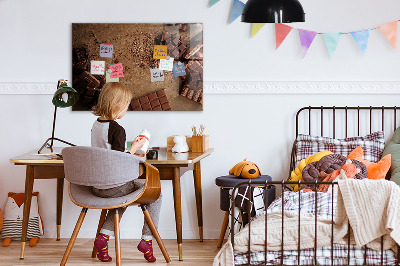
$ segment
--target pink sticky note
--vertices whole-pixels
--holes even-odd
[[[124,77],[123,71],[123,67],[122,63],[120,63],[116,64],[110,65],[110,70],[111,68],[112,72],[110,75],[111,78],[122,77]]]
[[[110,78],[119,78],[119,73],[115,72],[113,72],[109,74],[110,76]]]

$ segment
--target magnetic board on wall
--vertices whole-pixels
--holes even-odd
[[[96,105],[99,93],[106,82],[119,82],[131,89],[133,94],[133,98],[128,110],[137,111],[203,111],[203,25],[198,23],[158,24],[128,23],[124,24],[116,23],[72,23],[72,86],[81,94],[78,103],[73,106],[73,110],[93,110]]]

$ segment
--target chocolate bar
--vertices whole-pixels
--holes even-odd
[[[82,93],[86,91],[87,90],[98,88],[100,85],[101,84],[99,80],[94,76],[87,71],[84,71],[81,75],[73,80],[73,88],[77,90],[77,92]]]
[[[178,44],[179,52],[179,58],[184,58],[187,52],[188,41],[185,37],[181,36],[179,46]]]
[[[100,89],[90,89],[88,90],[87,90],[83,93],[82,93],[80,97],[84,103],[85,103],[90,107],[91,107],[97,104],[98,98],[101,91]]]
[[[171,110],[171,107],[164,89],[162,89],[157,91],[133,100],[131,102],[131,107],[133,111],[167,111]]]
[[[203,69],[202,62],[200,61],[189,61],[189,62],[186,67],[187,67],[186,72],[188,73],[186,76],[186,83],[190,88],[195,89],[202,89],[203,79]]]
[[[180,91],[180,95],[201,104],[203,103],[203,70],[202,61],[197,61],[191,60],[186,66],[186,72],[188,73],[184,79],[183,85]]]
[[[88,67],[90,60],[90,56],[89,51],[87,47],[83,47],[79,48],[74,48],[73,51],[73,68],[75,72],[76,72],[80,70],[82,72],[88,69]]]
[[[99,89],[100,89],[105,85],[106,81],[106,76],[104,75],[95,75],[96,79],[100,82],[100,85],[96,88]]]
[[[102,75],[96,76],[101,80],[99,80],[94,76],[87,71],[84,71],[79,77],[74,79],[73,82],[73,86],[77,91],[80,95],[80,99],[89,107],[89,109],[93,106],[97,104],[98,97],[100,93],[102,85],[103,84],[105,83],[105,79],[104,75]]]
[[[185,55],[187,51],[187,46],[188,42],[186,38],[182,36],[181,36],[177,33],[171,33],[167,31],[163,31],[161,39],[161,43],[162,43],[168,46],[168,55],[173,58],[184,58]]]
[[[168,47],[168,54],[169,56],[174,58],[178,58],[179,54],[179,50],[178,46],[180,41],[179,34],[171,34],[168,32],[164,31],[162,35],[162,37],[161,41],[165,43]]]
[[[185,86],[181,89],[180,94],[180,95],[194,101],[198,103],[203,104],[203,94],[202,89],[193,89],[187,86]]]

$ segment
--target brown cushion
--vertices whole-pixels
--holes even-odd
[[[303,169],[302,174],[304,181],[312,182],[317,181],[322,181],[324,177],[322,177],[320,173],[323,172],[329,174],[336,170],[340,169],[344,165],[348,159],[344,156],[339,154],[333,154],[322,157],[319,161],[310,163]],[[367,178],[368,172],[366,166],[361,162],[355,159],[351,159],[352,163],[359,169],[360,169],[360,173],[357,173],[355,177],[357,179],[362,179]],[[309,185],[304,185],[303,188],[309,188],[314,187]]]

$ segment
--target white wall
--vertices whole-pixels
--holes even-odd
[[[266,25],[254,39],[249,38],[251,31],[250,25],[236,21],[231,25],[227,24],[231,0],[222,0],[209,10],[207,0],[175,0],[119,1],[111,7],[111,1],[97,0],[75,1],[54,1],[0,0],[0,83],[39,82],[55,82],[60,78],[69,78],[71,74],[71,22],[204,22],[204,77],[207,82],[222,81],[398,81],[399,52],[394,52],[379,31],[372,31],[367,53],[363,58],[350,34],[343,36],[334,59],[330,59],[321,36],[317,37],[305,59],[301,59],[297,30],[291,33],[278,51],[274,51],[275,41],[273,25]],[[203,204],[205,238],[218,238],[223,215],[219,208],[219,192],[214,182],[215,177],[226,174],[235,163],[247,157],[259,165],[263,174],[270,174],[276,181],[284,178],[288,170],[290,147],[294,137],[294,114],[300,107],[311,105],[398,105],[399,96],[396,91],[391,95],[349,94],[341,95],[333,94],[269,94],[219,95],[210,93],[205,95],[203,112],[141,113],[128,113],[120,122],[127,130],[128,138],[133,138],[144,127],[153,133],[153,146],[165,146],[167,136],[178,133],[189,134],[192,124],[205,123],[215,152],[202,162]],[[51,133],[52,114],[51,95],[32,95],[0,95],[0,207],[4,207],[8,191],[20,192],[24,190],[25,168],[8,163],[9,158],[38,148]],[[386,0],[378,2],[372,0],[330,1],[302,0],[307,22],[292,26],[321,32],[357,30],[375,26],[398,19],[399,2]],[[75,112],[59,109],[56,136],[79,145],[89,145],[91,124],[95,118],[88,112]],[[34,190],[40,192],[40,211],[45,223],[46,237],[55,237],[56,180],[40,180],[35,182]],[[197,223],[192,176],[187,172],[182,178],[183,237],[188,238],[197,238]],[[164,198],[159,229],[163,238],[175,238],[175,221],[171,214],[173,209],[172,189],[170,181],[162,181],[162,187]],[[123,238],[139,238],[142,220],[139,208],[130,208],[121,223]],[[80,210],[71,203],[65,189],[64,198],[64,213],[62,223],[62,237],[69,237]],[[99,212],[90,210],[79,237],[93,237],[98,218]]]

